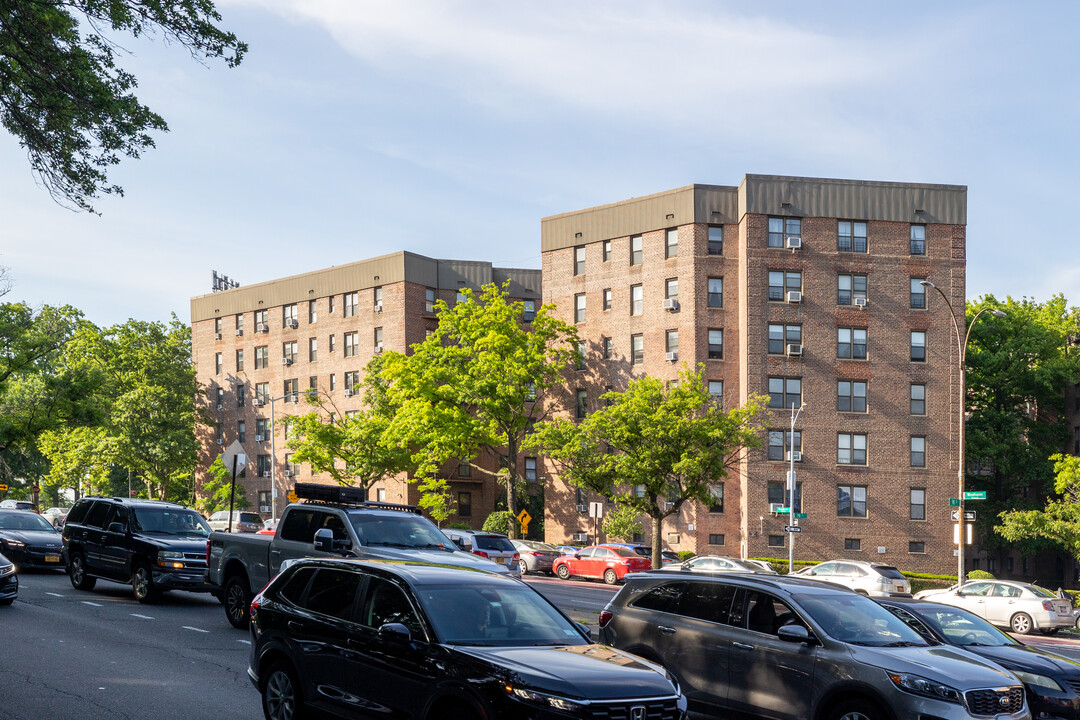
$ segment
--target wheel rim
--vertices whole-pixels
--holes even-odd
[[[296,699],[292,680],[286,672],[279,670],[273,673],[267,682],[264,694],[265,703],[268,716],[274,720],[292,720],[295,713]]]
[[[230,617],[238,623],[244,618],[245,604],[245,600],[243,590],[238,584],[234,583],[229,586],[226,597],[226,601]]]
[[[872,720],[869,716],[864,713],[860,711],[849,711],[841,716],[838,720]]]
[[[556,574],[562,579],[566,579],[570,574],[566,566],[562,564],[558,569]]]
[[[1019,633],[1025,633],[1030,630],[1031,624],[1029,620],[1024,616],[1020,615],[1013,619],[1013,631]]]
[[[527,565],[524,561],[520,561],[519,564],[519,570],[521,575],[525,575],[527,572]]]
[[[610,570],[610,569],[605,572],[604,579],[607,584],[614,584],[617,580],[617,574],[614,570]]]
[[[148,594],[149,590],[149,578],[146,568],[141,566],[135,570],[133,582],[133,588],[136,598],[141,599],[145,598]]]
[[[76,556],[72,558],[71,565],[71,578],[74,584],[82,584],[84,577],[84,570],[81,556]]]

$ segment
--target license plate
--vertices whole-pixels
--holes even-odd
[[[45,562],[60,562],[61,558],[60,554],[45,554]]]

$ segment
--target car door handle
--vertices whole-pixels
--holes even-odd
[[[658,630],[663,633],[668,634],[676,634],[676,629],[671,627],[665,626],[658,626]]]
[[[281,554],[281,550],[277,549],[272,549],[271,552],[272,555],[279,555]]]
[[[304,623],[297,621],[293,620],[286,623],[289,630],[297,632],[302,632],[306,629]]]
[[[732,644],[735,647],[746,650],[751,650],[755,649],[755,645],[743,643],[737,641],[733,641]]]

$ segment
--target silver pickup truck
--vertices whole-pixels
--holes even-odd
[[[283,563],[292,559],[329,556],[402,560],[470,567],[501,574],[509,573],[508,568],[473,554],[463,552],[414,506],[349,500],[346,494],[333,491],[352,489],[297,483],[296,492],[299,497],[331,497],[336,500],[293,503],[287,506],[274,536],[216,532],[209,537],[207,580],[221,588],[221,596],[229,622],[236,628],[246,628],[249,621],[249,607],[253,597],[280,571]]]

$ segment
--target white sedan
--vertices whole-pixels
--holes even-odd
[[[914,595],[918,599],[925,599],[965,609],[996,625],[1009,628],[1017,634],[1031,633],[1037,630],[1045,634],[1051,634],[1062,628],[1073,626],[1075,621],[1071,602],[1042,587],[1027,583],[992,580],[969,581],[960,589],[955,585],[944,590],[927,590]]]

